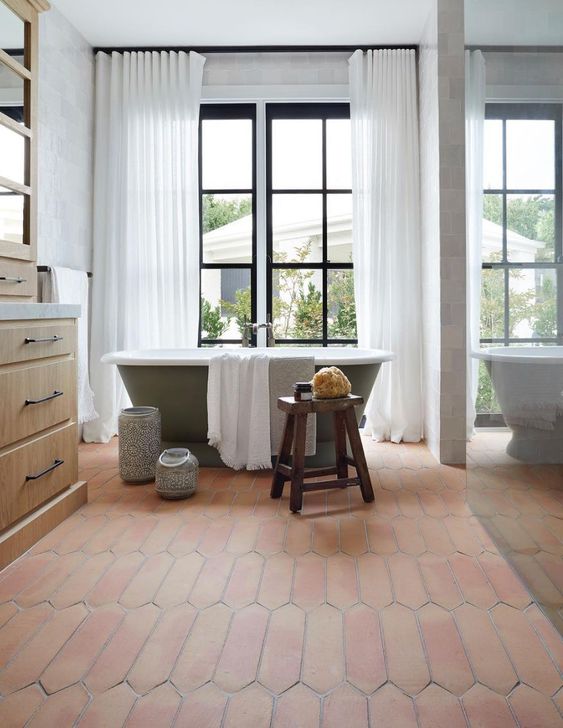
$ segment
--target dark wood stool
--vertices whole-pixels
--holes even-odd
[[[359,485],[364,502],[374,501],[374,495],[363,448],[353,407],[363,404],[363,397],[350,394],[347,398],[314,400],[297,402],[291,397],[282,397],[278,399],[278,408],[286,412],[285,426],[273,475],[270,496],[274,498],[281,498],[285,481],[291,481],[290,508],[291,512],[298,512],[302,507],[303,493],[323,489],[342,488]],[[336,465],[331,467],[315,468],[305,470],[306,428],[308,414],[333,412]],[[337,479],[310,483],[305,483],[303,479],[337,474]],[[356,467],[357,477],[348,477],[348,465]],[[347,433],[353,456],[347,456],[346,441]],[[293,444],[293,458],[290,457]]]

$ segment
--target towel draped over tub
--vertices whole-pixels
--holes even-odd
[[[283,426],[283,414],[277,410],[277,397],[289,394],[294,381],[312,379],[314,372],[314,361],[312,357],[280,358],[272,357],[268,354],[251,354],[226,353],[211,358],[209,364],[207,400],[208,414],[208,437],[210,445],[216,447],[224,464],[236,470],[245,468],[251,470],[271,468],[271,455],[276,454]],[[307,434],[307,454],[314,454],[316,434],[313,418],[309,418],[311,422]]]

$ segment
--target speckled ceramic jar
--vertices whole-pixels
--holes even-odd
[[[120,476],[124,481],[132,483],[146,483],[155,479],[156,467],[161,448],[161,416],[159,410],[154,407],[132,407],[124,409],[120,412],[118,424],[119,444],[119,464]]]
[[[156,471],[156,492],[165,499],[181,499],[189,497],[195,493],[197,486],[199,466],[198,461],[187,448],[172,448],[164,451],[157,462]]]

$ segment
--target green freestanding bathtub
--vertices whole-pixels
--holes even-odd
[[[155,406],[161,411],[163,447],[182,446],[189,448],[203,466],[222,466],[217,450],[208,445],[207,394],[208,365],[210,358],[228,351],[224,348],[128,351],[107,354],[102,359],[103,363],[116,365],[134,406]],[[361,396],[367,401],[381,365],[395,357],[389,351],[347,348],[284,348],[267,349],[236,349],[238,353],[251,355],[266,351],[275,357],[314,356],[316,369],[334,365],[342,369],[351,382],[353,393]],[[332,419],[329,415],[317,415],[317,455],[307,458],[307,465],[318,466],[334,463],[334,453]],[[355,408],[359,422],[363,413],[362,408]]]

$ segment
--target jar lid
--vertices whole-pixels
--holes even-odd
[[[178,467],[186,463],[190,457],[190,451],[186,448],[171,448],[163,451],[159,459],[159,463],[166,467],[172,468],[174,467]]]
[[[311,382],[296,382],[294,385],[294,389],[298,391],[310,391],[312,390],[312,386]]]

